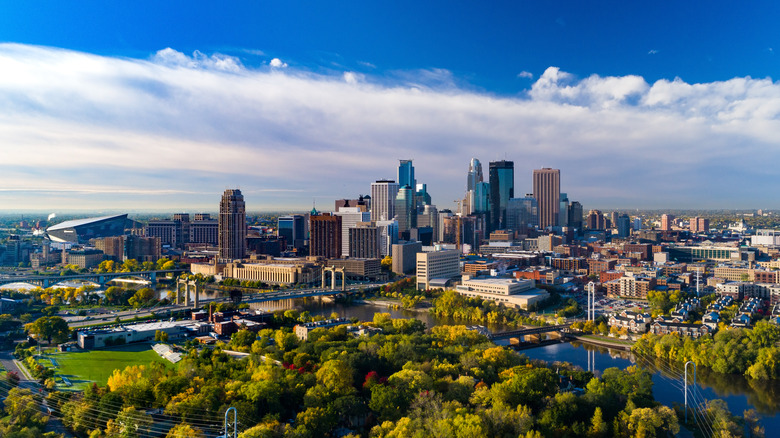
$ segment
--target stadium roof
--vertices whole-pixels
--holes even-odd
[[[47,228],[47,232],[52,231],[60,230],[79,226],[86,225],[106,220],[115,219],[122,217],[126,217],[126,214],[121,214],[119,215],[108,216],[89,218],[79,219],[66,221],[56,225]]]

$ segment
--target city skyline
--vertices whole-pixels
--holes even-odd
[[[780,173],[773,164],[780,156],[780,86],[770,78],[780,64],[773,53],[778,41],[769,12],[756,6],[732,10],[717,2],[699,21],[695,39],[684,26],[695,11],[686,5],[655,6],[649,10],[632,5],[592,8],[572,2],[567,6],[502,4],[495,9],[430,4],[418,9],[419,17],[380,14],[381,8],[355,3],[352,18],[316,7],[330,22],[300,17],[292,5],[260,6],[238,4],[217,12],[195,3],[186,20],[174,21],[170,29],[156,20],[175,17],[175,6],[165,5],[157,18],[124,10],[122,23],[98,18],[115,17],[117,10],[95,4],[89,27],[81,10],[58,6],[44,14],[18,4],[0,18],[0,125],[3,183],[0,187],[0,205],[5,210],[172,210],[209,210],[224,188],[239,187],[254,211],[305,211],[318,204],[369,193],[372,181],[395,177],[398,159],[414,159],[417,180],[425,183],[436,207],[454,209],[464,190],[463,176],[474,156],[484,163],[502,160],[515,161],[516,194],[532,192],[532,170],[545,167],[561,169],[562,185],[587,208],[780,208],[777,200],[763,194]],[[639,13],[657,18],[657,28],[636,21]],[[210,18],[215,14],[210,32],[202,32],[197,18]],[[305,32],[282,32],[274,23],[291,30],[308,22],[313,27]],[[475,31],[461,36],[462,23],[474,24]],[[425,20],[446,8],[444,20]],[[409,28],[420,20],[430,25]]]

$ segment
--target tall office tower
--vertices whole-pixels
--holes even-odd
[[[395,199],[398,192],[399,186],[394,180],[379,180],[371,184],[371,220],[377,221],[380,220],[392,220],[395,216]]]
[[[642,229],[642,219],[639,217],[635,217],[633,220],[633,229],[636,231],[638,231]]]
[[[581,232],[583,228],[583,209],[581,203],[577,201],[573,201],[569,206],[568,215],[568,223],[570,228],[574,228]]]
[[[342,241],[342,217],[324,213],[323,214],[313,215],[310,216],[310,255],[324,257],[328,259],[341,257]]]
[[[398,222],[395,220],[391,220],[387,221],[374,221],[379,230],[380,236],[380,253],[382,257],[389,255],[392,255],[392,245],[397,244],[399,239],[398,238],[399,233],[398,228]]]
[[[412,160],[399,160],[399,164],[397,178],[399,186],[399,192],[407,184],[411,190],[411,203],[413,210],[411,213],[406,214],[415,218],[415,225],[410,225],[409,229],[416,227],[416,210],[418,203],[416,198],[417,182],[415,176],[415,171]],[[399,218],[399,227],[402,227],[403,219]],[[400,231],[402,232],[407,230],[401,229]],[[398,216],[398,211],[395,212]]]
[[[517,232],[525,233],[530,228],[534,228],[538,223],[538,205],[536,200],[532,194],[528,194],[523,198],[513,198],[509,200],[507,207],[507,228]]]
[[[569,201],[568,197],[566,193],[561,193],[560,196],[559,212],[558,221],[558,226],[563,227],[569,227],[568,217]]]
[[[492,223],[490,231],[506,228],[506,209],[509,199],[514,198],[514,165],[512,161],[501,160],[489,163],[490,208],[490,219]]]
[[[417,221],[417,227],[430,227],[432,230],[432,238],[434,242],[438,240],[438,230],[439,222],[438,211],[435,205],[424,205],[422,213],[418,214]]]
[[[395,211],[399,226],[399,233],[405,232],[417,227],[416,218],[417,218],[413,191],[411,187],[407,185],[403,185],[398,191],[395,201]]]
[[[401,160],[398,169],[398,183],[400,187],[407,185],[415,190],[416,186],[416,182],[413,163],[412,164],[412,160]]]
[[[469,191],[476,190],[476,184],[483,181],[482,165],[478,159],[472,158],[470,162],[469,168],[467,176],[467,185],[466,190]]]
[[[341,207],[338,212],[333,214],[341,217],[342,234],[342,243],[341,254],[346,256],[351,254],[350,246],[351,242],[349,229],[355,227],[357,223],[368,222],[371,220],[370,213],[362,210],[361,207],[355,206],[357,207]]]
[[[537,200],[539,208],[539,225],[541,229],[558,225],[558,220],[560,205],[560,169],[543,168],[533,170],[533,190],[534,196]]]
[[[247,228],[244,197],[239,189],[227,189],[223,195],[220,203],[219,224],[218,222],[219,232],[218,244],[219,248],[219,258],[231,260],[242,259],[246,254],[246,242]]]
[[[422,209],[423,206],[427,205],[431,205],[431,198],[427,191],[427,184],[421,183],[416,184],[416,193],[415,195],[416,205],[418,209]]]
[[[438,236],[434,236],[435,239],[440,242],[445,242],[445,221],[450,217],[454,215],[450,209],[445,209],[438,212]]]
[[[618,237],[629,237],[631,233],[631,224],[629,216],[625,214],[619,214],[616,219],[616,227],[618,231]]]
[[[278,218],[277,236],[284,237],[287,250],[297,249],[296,250],[302,249],[305,245],[306,236],[305,233],[305,219],[303,215],[292,215],[288,216],[283,216]]]
[[[664,213],[661,217],[661,230],[664,231],[670,231],[675,218],[673,215],[665,214]]]

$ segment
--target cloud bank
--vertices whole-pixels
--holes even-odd
[[[648,83],[640,76],[580,78],[551,66],[519,96],[497,96],[463,87],[450,71],[434,69],[370,76],[348,71],[330,75],[315,74],[290,67],[277,58],[264,68],[247,69],[238,58],[217,54],[184,54],[168,47],[145,60],[105,57],[66,50],[0,43],[0,169],[0,205],[9,208],[171,208],[214,209],[224,188],[239,187],[245,192],[249,209],[281,210],[331,204],[331,200],[368,192],[373,179],[394,177],[398,159],[414,159],[419,182],[425,182],[439,208],[452,208],[452,200],[461,198],[470,157],[478,157],[483,163],[504,158],[515,161],[516,194],[531,192],[531,170],[544,166],[562,169],[562,190],[589,208],[631,207],[778,208],[777,201],[767,193],[780,174],[776,164],[780,158],[780,85],[770,79],[736,78],[714,83],[690,84],[678,79]]]

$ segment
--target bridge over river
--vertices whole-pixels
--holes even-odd
[[[174,274],[174,277],[186,270],[183,269],[175,269],[171,270],[163,270],[107,273],[91,273],[87,274],[39,276],[12,276],[0,279],[0,286],[8,284],[21,283],[47,288],[63,282],[74,281],[88,282],[96,284],[102,287],[112,280],[124,278],[131,278],[142,279],[154,283],[157,281],[158,276],[167,276],[167,274]]]

